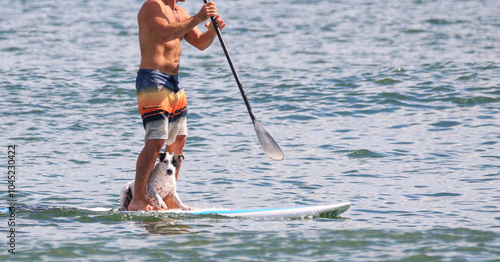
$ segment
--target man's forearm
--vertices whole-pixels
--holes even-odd
[[[213,42],[216,36],[216,33],[211,31],[211,30],[206,31],[208,32],[203,33],[200,37],[197,42],[198,42],[196,46],[198,49],[203,50],[209,47]]]
[[[193,16],[181,22],[180,22],[169,24],[162,30],[161,41],[166,42],[171,41],[182,37],[195,27],[200,23],[204,21],[200,19],[196,16]]]

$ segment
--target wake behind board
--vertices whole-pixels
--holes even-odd
[[[120,212],[133,214],[138,212],[151,213],[158,213],[186,215],[190,215],[194,216],[201,215],[216,215],[228,217],[253,218],[258,219],[294,219],[319,216],[326,216],[331,217],[340,215],[349,209],[351,205],[349,202],[344,203],[316,206],[281,208],[253,209],[236,209],[214,208],[210,208],[190,210],[172,209],[161,211],[118,211]],[[33,207],[27,206],[17,207],[15,211],[42,211],[55,209],[48,207],[41,207],[35,206]],[[82,210],[97,212],[104,212],[117,211],[109,208],[86,208]],[[0,212],[11,212],[9,208],[0,208]]]

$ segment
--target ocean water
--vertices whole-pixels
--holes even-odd
[[[135,17],[143,1],[135,0],[28,1],[0,0],[0,71],[3,80],[0,86],[1,165],[4,175],[0,181],[2,206],[17,205],[56,207],[45,211],[16,211],[13,227],[8,213],[0,214],[2,237],[0,252],[1,261],[174,261],[500,261],[500,7],[497,0],[414,0],[408,1],[356,0],[274,1],[218,0],[217,7],[227,26],[222,33],[259,122],[271,133],[285,152],[286,160],[279,162],[268,159],[262,151],[218,40],[203,53],[183,42],[180,73],[187,92],[189,107],[189,136],[177,190],[185,203],[194,207],[259,208],[317,205],[350,201],[353,207],[339,217],[273,221],[216,217],[196,217],[118,213],[120,187],[135,176],[135,162],[143,144],[144,133],[135,99],[135,77],[140,58]],[[15,161],[15,191],[9,196],[8,160]],[[180,3],[193,15],[201,8],[202,0]],[[107,207],[110,212],[89,212],[82,208]],[[15,249],[8,245],[12,228],[15,232]],[[15,157],[9,157],[9,145],[16,145]]]

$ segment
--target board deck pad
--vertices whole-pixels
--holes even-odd
[[[340,215],[349,209],[351,205],[348,201],[344,203],[340,203],[327,205],[294,207],[284,208],[272,208],[250,209],[238,209],[216,208],[207,208],[191,210],[172,209],[161,211],[119,211],[119,212],[132,214],[135,213],[157,213],[174,214],[195,216],[202,215],[216,215],[228,217],[253,218],[258,219],[290,219],[305,218],[319,216],[325,216],[332,217]],[[16,211],[40,211],[49,210],[55,208],[47,208],[35,206],[36,207],[16,207]],[[96,212],[104,212],[117,211],[109,208],[101,208],[86,208],[82,210]],[[0,212],[9,212],[9,208],[1,208]]]

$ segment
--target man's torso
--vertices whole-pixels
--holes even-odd
[[[153,69],[169,75],[177,75],[179,70],[179,60],[181,52],[181,47],[180,43],[183,37],[166,42],[163,42],[155,33],[152,29],[142,7],[138,14],[139,34],[139,38],[141,53],[141,60],[140,69]],[[160,5],[167,19],[171,23],[179,22],[186,19],[184,13],[186,12],[180,7],[175,6],[175,11],[161,1],[157,1]]]

